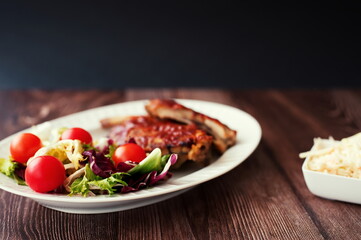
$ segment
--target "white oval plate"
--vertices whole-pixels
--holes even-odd
[[[52,194],[43,194],[32,191],[29,187],[17,185],[13,180],[0,173],[0,188],[11,193],[30,198],[38,202],[46,207],[65,212],[83,214],[105,213],[125,210],[147,205],[164,200],[182,193],[197,185],[215,178],[229,171],[244,161],[256,148],[261,138],[261,129],[259,123],[250,115],[236,108],[216,103],[194,100],[177,99],[178,102],[192,109],[218,119],[233,129],[237,131],[237,140],[236,145],[227,150],[224,154],[207,166],[203,168],[198,168],[190,164],[179,170],[173,172],[174,176],[167,181],[151,188],[131,193],[121,194],[116,194],[112,196],[105,195],[85,198],[76,196],[70,197],[66,195]],[[107,131],[101,128],[99,120],[110,117],[115,116],[137,115],[146,114],[144,107],[148,100],[139,100],[111,105],[88,110],[66,116],[38,125],[34,128],[27,129],[20,132],[34,132],[39,136],[45,138],[51,128],[56,127],[81,127],[90,131],[95,139],[102,136],[106,136]],[[8,157],[10,142],[14,136],[14,134],[0,141],[0,157]]]

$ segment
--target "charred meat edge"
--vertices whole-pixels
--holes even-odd
[[[218,150],[222,153],[235,144],[236,140],[236,132],[218,120],[193,110],[182,105],[171,99],[151,99],[145,107],[148,113],[152,116],[157,117],[163,119],[169,119],[173,120],[187,124],[193,123],[195,124],[205,131],[214,136],[214,144]]]

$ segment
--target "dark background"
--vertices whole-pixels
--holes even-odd
[[[27,2],[29,3],[0,3],[0,89],[23,88],[81,88],[174,87],[275,88],[292,88],[299,87],[312,88],[361,86],[360,55],[360,6],[353,3],[339,2],[330,2],[323,4],[301,2],[283,5],[256,1],[236,3],[227,1],[211,2],[202,2],[156,3],[152,1],[92,2],[87,1],[74,3]]]

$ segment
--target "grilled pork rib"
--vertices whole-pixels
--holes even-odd
[[[178,160],[174,168],[176,168],[183,164],[187,160],[195,161],[202,164],[206,164],[211,152],[210,149],[212,144],[213,136],[207,135],[205,131],[201,130],[194,124],[184,124],[178,123],[168,120],[163,120],[149,116],[129,116],[131,117],[105,119],[101,121],[103,127],[108,127],[115,126],[111,129],[109,137],[115,141],[119,145],[126,143],[131,139],[134,139],[137,144],[144,148],[146,152],[150,152],[155,148],[160,148],[163,154],[174,153],[178,154]]]
[[[147,111],[151,116],[156,117],[162,119],[169,119],[181,122],[187,124],[195,124],[201,129],[207,132],[214,137],[213,142],[216,147],[218,151],[222,153],[230,147],[234,145],[236,141],[236,132],[225,125],[218,120],[210,117],[186,107],[170,99],[154,99],[149,101],[145,107]]]
[[[212,153],[213,145],[218,152],[222,153],[231,146],[235,144],[236,138],[236,132],[217,120],[188,108],[172,100],[154,99],[149,101],[145,107],[149,115],[147,116],[138,116],[116,117],[101,120],[102,128],[111,128],[109,136],[119,145],[126,143],[131,139],[134,139],[136,143],[145,149],[145,151],[150,152],[155,148],[160,148],[163,154],[174,153],[178,154],[178,161],[174,167],[178,167],[188,160],[194,161],[198,163],[207,164]]]

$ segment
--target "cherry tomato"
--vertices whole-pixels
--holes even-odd
[[[26,163],[30,157],[32,157],[42,146],[42,144],[40,138],[33,134],[29,133],[24,133],[17,135],[12,141],[10,145],[10,151],[12,158],[16,161],[20,163]]]
[[[142,160],[146,157],[146,153],[143,148],[138,145],[134,143],[128,143],[123,145],[122,145],[117,148],[112,156],[112,160],[114,161],[116,167],[120,162],[130,161],[137,162],[143,161]]]
[[[70,128],[64,131],[61,136],[61,140],[70,139],[75,140],[75,139],[79,140],[83,143],[87,144],[91,144],[92,142],[92,138],[91,134],[87,131],[81,128],[76,128]]]
[[[56,158],[52,156],[39,156],[32,159],[29,163],[25,171],[25,180],[28,186],[32,189],[37,192],[43,193],[51,191],[57,188],[62,185],[65,179],[65,169],[63,164]]]

